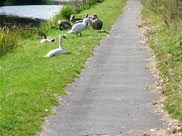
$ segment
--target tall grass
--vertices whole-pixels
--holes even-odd
[[[180,0],[149,0],[147,1],[146,1],[149,8],[149,9],[162,16],[165,23],[167,27],[169,27],[173,24],[175,23],[176,24],[181,24],[182,22],[182,1]]]
[[[16,34],[10,31],[9,30],[8,28],[4,27],[5,28],[0,27],[0,56],[1,56],[14,48],[18,46],[17,39],[17,38]]]
[[[38,30],[34,28],[30,28],[29,26],[25,26],[24,28],[19,25],[20,26],[15,26],[17,27],[13,29],[13,28],[4,27],[0,27],[0,56],[1,56],[11,51],[15,48],[19,46],[20,46],[19,41],[30,38],[36,38],[37,35],[38,37]]]

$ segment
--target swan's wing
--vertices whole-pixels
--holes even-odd
[[[84,21],[82,20],[79,20],[75,21],[75,24],[82,23]]]
[[[84,25],[85,24],[79,23],[73,26],[71,31],[74,33],[78,33],[84,30],[86,26]]]
[[[68,26],[72,27],[72,26],[69,22],[65,22]]]
[[[58,53],[60,49],[54,49],[50,51],[49,51],[45,57],[50,57],[54,56]]]
[[[71,29],[73,27],[71,25],[67,23],[64,23],[62,24],[65,29]]]
[[[44,57],[49,57],[56,56],[56,55],[68,53],[69,52],[64,49],[57,48],[59,49],[54,49],[48,52],[48,54]]]
[[[91,25],[94,29],[98,30],[102,28],[103,24],[102,21],[101,21],[97,19],[94,19],[96,20],[92,21]]]

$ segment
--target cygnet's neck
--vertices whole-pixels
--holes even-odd
[[[47,39],[47,36],[44,34],[40,35],[44,37],[44,39]]]
[[[83,22],[82,23],[86,25],[88,21],[89,20],[83,20]]]

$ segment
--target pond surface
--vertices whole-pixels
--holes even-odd
[[[45,20],[47,20],[54,16],[54,15],[60,11],[63,6],[61,5],[28,5],[26,6],[6,6],[0,7],[0,25],[3,26],[5,25],[10,26],[16,25],[18,24],[27,25],[39,27],[40,23]]]
[[[39,27],[41,22],[45,21],[43,20],[48,20],[52,18],[55,14],[59,12],[65,3],[70,3],[79,2],[83,0],[48,0],[50,4],[54,4],[52,5],[33,5],[15,6],[6,6],[0,7],[0,26],[15,26],[19,24],[24,25],[22,26],[27,25]]]
[[[6,6],[0,7],[0,15],[2,15],[15,16],[24,18],[39,19],[45,20],[49,19],[54,16],[57,12],[59,12],[62,7],[62,5],[29,5],[27,6]]]

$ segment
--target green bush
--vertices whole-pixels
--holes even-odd
[[[68,20],[69,20],[71,15],[74,14],[74,10],[72,6],[68,5],[66,6],[64,6],[62,10],[61,8],[60,14],[60,17],[65,19]]]

